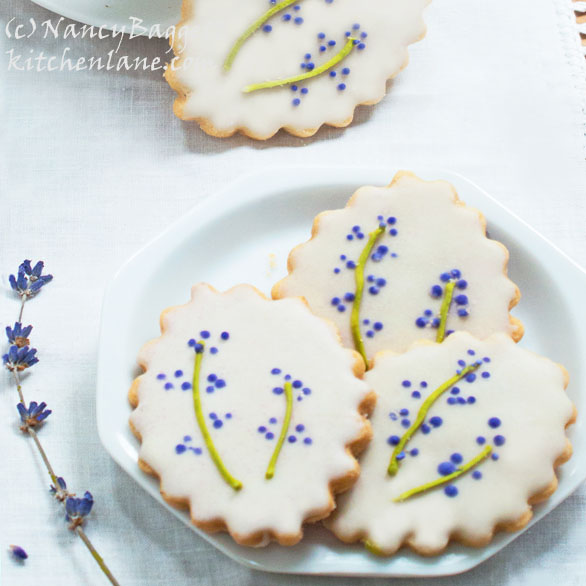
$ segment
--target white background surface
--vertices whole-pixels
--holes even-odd
[[[196,203],[245,171],[282,164],[388,165],[394,167],[444,167],[468,176],[548,237],[582,265],[586,265],[586,177],[583,99],[586,94],[583,63],[564,0],[434,0],[427,13],[428,37],[411,49],[411,64],[390,87],[390,94],[378,107],[361,109],[353,126],[345,130],[326,129],[308,141],[281,135],[264,144],[240,137],[224,140],[209,138],[192,125],[175,120],[171,111],[172,93],[158,73],[92,71],[71,73],[7,72],[6,49],[60,55],[67,45],[76,56],[105,55],[118,41],[7,39],[1,30],[0,97],[2,149],[0,164],[0,319],[3,325],[16,318],[17,303],[5,290],[8,276],[23,258],[43,258],[56,279],[26,310],[24,321],[35,325],[33,339],[42,359],[24,386],[28,399],[46,399],[54,412],[41,435],[58,471],[75,491],[91,490],[97,502],[87,530],[123,585],[340,585],[361,584],[377,586],[389,581],[320,579],[258,574],[234,564],[195,535],[143,493],[110,459],[99,443],[95,422],[95,356],[101,296],[106,283],[125,259]],[[0,552],[2,586],[105,584],[88,553],[67,531],[44,487],[49,484],[38,460],[16,427],[15,393],[3,374],[0,396]],[[557,510],[488,563],[461,577],[425,582],[438,585],[565,584],[572,586],[586,583],[586,488],[581,489]],[[0,7],[0,25],[13,18],[58,18],[25,0],[5,0]],[[165,55],[165,41],[137,39],[122,45],[129,56]],[[31,557],[23,568],[13,563],[4,550],[10,542],[26,547]],[[186,267],[197,281],[197,266]],[[540,291],[524,291],[525,296],[540,295]]]

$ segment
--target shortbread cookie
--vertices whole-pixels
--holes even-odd
[[[365,378],[378,394],[377,405],[372,420],[374,438],[361,459],[361,475],[355,487],[338,501],[338,510],[327,523],[334,533],[346,543],[362,540],[373,553],[389,555],[405,544],[424,556],[440,553],[452,539],[473,546],[487,545],[496,530],[516,531],[524,527],[532,516],[532,505],[549,497],[558,485],[554,469],[571,457],[571,447],[564,430],[575,418],[575,410],[565,391],[568,375],[563,367],[519,347],[505,334],[495,334],[481,342],[464,332],[457,332],[441,344],[420,342],[404,355],[382,352],[375,357],[374,365]]]
[[[430,0],[236,0],[183,0],[181,31],[173,43],[176,58],[166,72],[167,81],[179,93],[174,109],[177,116],[185,120],[196,120],[206,133],[224,138],[239,131],[255,139],[268,139],[282,127],[295,136],[310,137],[324,124],[341,127],[351,123],[356,105],[377,103],[384,97],[387,81],[405,67],[408,61],[407,46],[424,36],[423,10]]]
[[[321,213],[315,220],[310,241],[295,248],[288,258],[289,275],[274,286],[273,297],[304,296],[314,313],[335,322],[340,329],[344,345],[356,348],[366,361],[378,351],[387,349],[402,353],[417,339],[441,341],[454,330],[465,330],[482,339],[496,332],[503,332],[518,340],[524,332],[521,323],[508,314],[519,298],[519,290],[507,277],[508,252],[501,244],[486,237],[484,217],[477,211],[467,207],[459,200],[453,187],[445,181],[424,182],[408,172],[399,172],[389,187],[363,187],[354,194],[344,209]]]
[[[142,443],[138,459],[142,469],[160,478],[162,495],[169,503],[190,509],[193,523],[208,532],[227,530],[238,543],[260,547],[273,540],[290,546],[302,538],[302,524],[326,517],[334,508],[333,494],[347,490],[355,481],[360,470],[354,456],[367,446],[371,433],[365,417],[372,409],[375,395],[359,377],[364,372],[359,355],[342,348],[334,326],[314,316],[300,298],[271,302],[252,287],[241,285],[221,294],[205,284],[194,286],[190,303],[166,310],[161,317],[162,336],[144,346],[138,359],[145,372],[134,381],[129,396],[135,409],[129,423]]]

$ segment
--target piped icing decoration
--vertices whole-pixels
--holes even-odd
[[[344,345],[355,348],[369,361],[377,351],[386,349],[402,353],[419,338],[442,342],[450,333],[463,329],[482,339],[496,332],[503,332],[518,340],[523,334],[522,324],[508,313],[519,299],[519,290],[506,276],[508,253],[502,245],[486,237],[484,220],[478,211],[468,208],[459,201],[453,187],[444,181],[422,181],[409,172],[399,172],[389,187],[364,187],[358,190],[343,209],[325,212],[315,219],[311,240],[292,249],[288,262],[289,274],[273,287],[273,297],[303,296],[317,315],[332,320],[340,330]],[[364,269],[363,297],[356,301],[356,282],[358,261],[373,228],[383,222],[387,224],[386,231],[378,236]],[[353,308],[354,320],[348,319]],[[358,303],[360,320],[356,319]]]
[[[461,379],[466,378],[472,383],[475,379],[471,375],[475,372],[482,363],[482,361],[478,361],[459,369],[454,375],[435,389],[425,400],[419,409],[417,416],[413,424],[409,426],[407,430],[400,439],[398,443],[393,451],[387,471],[388,475],[394,475],[398,472],[400,455],[404,454],[404,449],[406,445],[423,424],[430,410],[438,399]],[[403,381],[403,386],[410,386],[405,384],[410,381]],[[402,421],[406,422],[409,420],[405,419]]]
[[[467,281],[462,276],[460,269],[452,269],[451,271],[443,272],[439,278],[440,284],[435,284],[430,288],[429,293],[431,298],[442,301],[439,315],[435,315],[431,309],[426,309],[421,316],[416,319],[415,323],[418,328],[423,328],[428,327],[437,328],[436,342],[442,342],[446,336],[455,330],[446,330],[447,322],[452,306],[455,302],[457,316],[460,318],[466,318],[470,315],[469,306],[469,299],[467,295],[463,293],[468,287]]]
[[[257,31],[262,27],[265,32],[271,32],[273,27],[264,24],[275,15],[294,4],[299,4],[302,0],[283,0],[280,2],[270,2],[273,6],[247,28],[237,40],[231,49],[223,64],[224,70],[229,71],[233,62],[244,43]]]
[[[275,467],[282,447],[287,435],[291,418],[293,402],[293,390],[291,381],[286,381],[284,385],[284,395],[286,399],[286,409],[283,423],[279,437],[274,451],[268,466],[265,476],[268,479],[272,479],[275,472]]]
[[[337,511],[324,523],[345,542],[362,541],[368,550],[378,555],[390,555],[405,545],[424,555],[439,554],[455,535],[466,545],[487,544],[498,529],[519,530],[530,520],[531,503],[546,499],[556,488],[555,468],[570,457],[572,451],[564,429],[575,420],[575,410],[565,391],[568,376],[560,366],[518,346],[506,334],[494,334],[482,342],[465,332],[455,332],[440,343],[418,342],[404,354],[378,353],[364,379],[377,391],[377,406],[372,417],[373,440],[361,458],[361,475],[353,490],[339,498]],[[389,448],[395,451],[396,471],[391,476],[381,470],[381,462],[388,462]],[[423,404],[430,406],[422,422],[419,418]],[[461,378],[453,381],[454,364]]]
[[[193,402],[196,420],[208,451],[218,471],[226,483],[235,490],[240,490],[242,487],[242,483],[232,476],[224,464],[216,448],[206,423],[202,408],[200,388],[200,380],[201,366],[205,348],[205,340],[201,339],[198,343],[195,339],[190,339],[188,345],[194,349],[195,354],[193,380],[192,386],[193,390]],[[202,337],[208,338],[210,333],[206,330],[201,332]],[[214,423],[221,421],[213,416]],[[222,427],[217,425],[213,427]]]
[[[375,230],[370,233],[366,244],[359,257],[355,270],[355,276],[356,290],[353,302],[351,316],[351,326],[354,342],[354,346],[361,355],[366,364],[368,364],[368,359],[365,352],[364,345],[360,328],[360,309],[364,287],[364,276],[365,266],[376,242],[385,231],[386,225],[383,221]]]
[[[486,446],[482,451],[468,462],[454,469],[454,471],[435,480],[409,490],[401,494],[393,500],[396,502],[402,502],[412,497],[441,486],[447,484],[473,469],[491,454],[492,450],[492,446]],[[450,497],[456,496],[458,492],[456,487],[451,485],[445,489],[445,494]],[[481,476],[476,477],[481,479]]]
[[[184,0],[182,34],[172,42],[176,58],[164,75],[179,95],[173,111],[181,118],[197,120],[205,131],[215,136],[228,136],[238,131],[258,139],[266,139],[282,128],[298,136],[311,136],[324,124],[341,127],[350,124],[357,104],[375,104],[384,97],[386,81],[398,73],[407,63],[407,46],[424,36],[423,11],[430,0],[368,0],[360,3],[348,0],[283,0],[267,4],[265,0]]]
[[[355,455],[367,445],[371,431],[365,416],[373,409],[374,397],[367,384],[360,378],[364,370],[359,355],[341,346],[333,325],[313,315],[301,298],[271,302],[250,286],[239,286],[221,294],[204,284],[193,287],[191,302],[165,311],[161,318],[162,336],[145,345],[138,358],[146,372],[135,380],[129,395],[134,408],[130,425],[140,441],[139,462],[142,469],[160,478],[162,496],[171,504],[188,508],[194,523],[205,531],[227,530],[240,544],[261,546],[273,541],[290,546],[301,539],[303,523],[326,517],[334,507],[334,495],[348,489],[357,480],[358,466]]]
[[[360,44],[357,38],[350,37],[340,51],[323,64],[317,67],[306,67],[307,71],[304,73],[281,79],[257,83],[246,86],[243,90],[244,93],[248,93],[255,92],[260,90],[273,88],[298,83],[319,76],[333,68],[345,59],[352,51],[355,45]],[[342,91],[346,89],[345,84],[339,84],[338,89]]]

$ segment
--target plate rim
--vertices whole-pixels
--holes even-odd
[[[104,418],[100,416],[105,392],[101,391],[104,368],[106,317],[116,287],[130,267],[142,256],[156,247],[160,241],[168,241],[163,248],[174,249],[174,243],[181,242],[190,231],[198,231],[219,216],[240,206],[246,206],[294,189],[314,189],[322,187],[332,187],[337,184],[380,185],[371,179],[386,176],[387,180],[383,185],[388,185],[392,176],[400,168],[377,166],[288,165],[261,171],[252,171],[245,173],[197,203],[142,246],[121,265],[105,288],[102,304],[98,342],[98,352],[96,382],[96,415],[99,439],[109,455],[136,483],[174,515],[193,529],[195,533],[233,560],[248,568],[270,573],[368,577],[433,577],[457,575],[471,570],[496,555],[570,496],[586,479],[586,473],[573,485],[561,493],[559,487],[555,494],[559,498],[546,502],[539,515],[535,515],[523,530],[510,534],[501,534],[501,542],[496,550],[492,551],[490,545],[484,548],[465,548],[475,554],[453,568],[434,570],[432,565],[421,567],[430,571],[402,573],[385,571],[382,567],[380,572],[321,571],[281,569],[264,565],[226,547],[213,536],[199,530],[186,519],[182,512],[170,506],[149,485],[149,478],[143,483],[119,456],[118,450],[120,446],[107,431]],[[421,177],[435,176],[448,181],[457,180],[456,191],[460,192],[459,185],[464,184],[477,191],[507,217],[521,225],[544,245],[552,249],[581,274],[586,284],[586,270],[546,237],[467,177],[457,172],[417,165],[414,172]],[[198,218],[197,222],[191,222],[194,217]],[[220,200],[224,206],[216,205]]]

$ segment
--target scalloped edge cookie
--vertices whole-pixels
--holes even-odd
[[[200,529],[208,533],[227,532],[239,545],[258,547],[267,545],[273,541],[286,546],[293,546],[303,538],[303,526],[325,519],[335,508],[335,496],[350,489],[359,477],[360,467],[356,457],[366,448],[372,437],[372,430],[368,418],[376,405],[376,393],[370,390],[359,405],[357,410],[363,422],[361,433],[345,446],[346,451],[355,461],[354,469],[342,476],[330,479],[329,486],[330,499],[327,507],[312,512],[303,519],[299,533],[292,534],[279,533],[269,528],[249,534],[240,534],[232,531],[224,519],[220,517],[205,521],[198,519],[197,512],[191,509],[189,499],[170,496],[160,487],[160,494],[167,503],[179,509],[189,510],[192,523]],[[169,307],[162,311],[160,318],[161,335],[166,331],[165,316],[175,310],[189,305],[195,297],[197,287],[204,286],[214,293],[228,296],[236,288],[247,287],[265,301],[272,301],[256,288],[246,284],[237,285],[223,292],[217,290],[209,284],[200,283],[192,287],[190,301],[186,304]],[[138,390],[144,373],[147,369],[144,363],[138,362],[144,372],[135,378],[128,392],[128,399],[134,410],[139,406]],[[343,348],[353,354],[353,374],[360,380],[364,372],[364,366],[360,355],[354,351]],[[161,484],[161,477],[148,463],[139,457],[138,464],[142,471],[157,478]],[[342,349],[340,337],[335,325],[330,321],[314,316],[327,324],[336,337]],[[141,435],[129,419],[129,425],[136,438],[142,443]],[[160,336],[145,343],[140,351],[159,340]],[[307,304],[304,299],[300,298],[306,308]]]
[[[228,138],[238,133],[255,140],[268,140],[282,130],[293,136],[300,138],[308,138],[316,134],[322,127],[327,126],[335,128],[346,128],[352,123],[357,108],[363,106],[374,106],[383,100],[387,93],[388,83],[404,70],[409,64],[408,46],[407,45],[405,59],[397,71],[386,80],[386,87],[381,96],[375,99],[357,103],[352,114],[348,119],[341,122],[325,121],[320,126],[313,128],[301,128],[290,126],[282,126],[270,134],[264,135],[256,134],[245,126],[237,126],[227,130],[219,130],[205,117],[188,116],[184,112],[185,105],[189,94],[191,90],[180,83],[174,69],[169,66],[166,70],[164,76],[169,85],[177,94],[173,107],[174,114],[181,120],[196,122],[205,133],[216,138]],[[195,12],[195,0],[183,0],[181,11],[181,19],[177,26],[177,30],[187,24],[190,19],[189,15]],[[172,37],[169,41],[177,60],[176,68],[180,69],[183,59],[181,53],[179,41]],[[427,25],[422,21],[423,33],[410,44],[417,43],[424,39],[427,33]],[[426,0],[426,8],[433,0]]]

